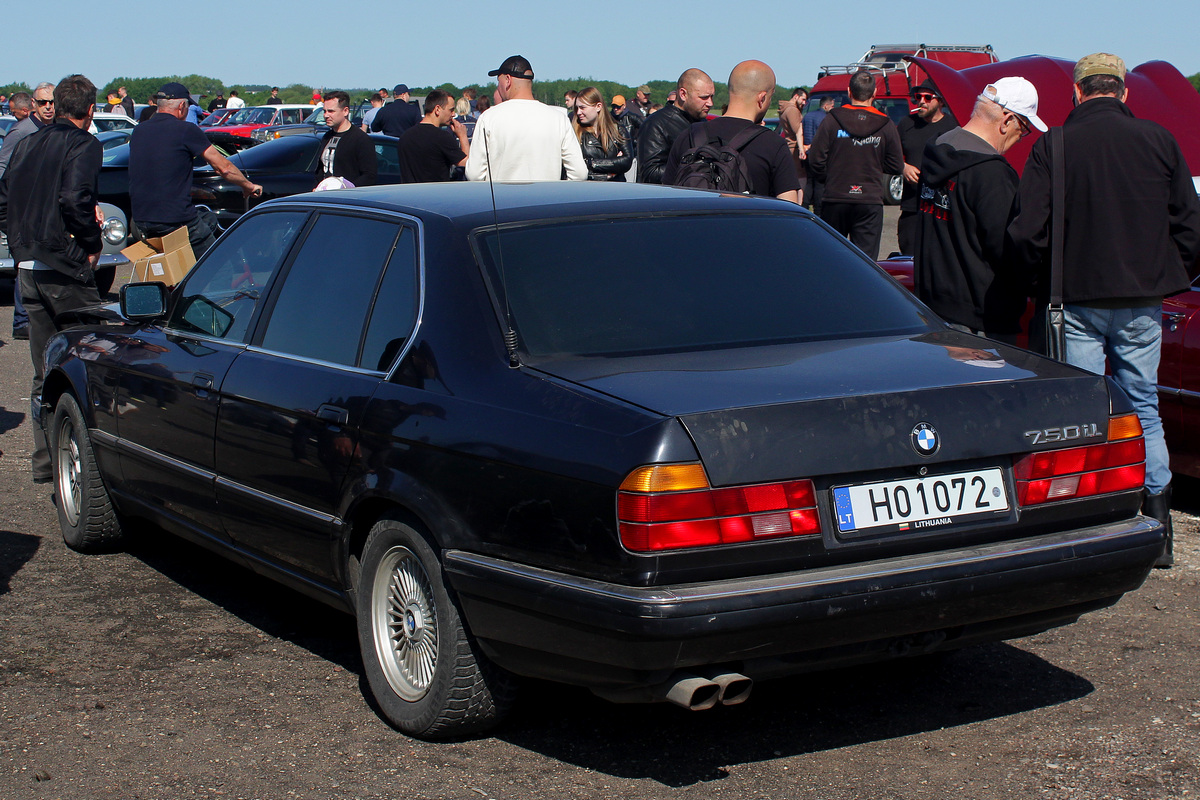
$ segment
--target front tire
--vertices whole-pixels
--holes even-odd
[[[364,546],[356,601],[359,641],[368,684],[385,717],[403,732],[419,738],[442,739],[478,732],[497,724],[511,703],[511,678],[479,653],[444,582],[441,565],[430,543],[412,526],[396,518],[384,518],[375,523]]]
[[[51,445],[57,512],[64,540],[71,549],[86,553],[104,552],[117,548],[124,540],[124,532],[97,466],[87,427],[78,403],[72,395],[64,394],[60,399],[53,415]]]

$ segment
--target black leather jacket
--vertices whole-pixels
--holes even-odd
[[[19,143],[9,167],[0,181],[0,227],[7,235],[14,261],[38,260],[60,272],[86,283],[92,272],[87,257],[102,250],[102,240],[96,217],[96,184],[103,154],[100,142],[86,130],[63,122],[56,122],[27,137]]]
[[[673,104],[664,107],[650,116],[641,127],[638,137],[638,182],[661,184],[663,174],[672,145],[679,134],[688,129],[694,121]]]
[[[582,153],[588,169],[588,180],[623,182],[626,180],[625,175],[633,164],[634,150],[628,141],[612,141],[607,151],[602,147],[599,138],[589,131],[584,131],[580,141]],[[623,125],[622,134],[628,135]]]

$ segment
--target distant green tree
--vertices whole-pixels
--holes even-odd
[[[18,91],[32,92],[32,89],[26,84],[22,82],[17,82],[0,86],[0,94],[8,96]]]
[[[116,91],[120,86],[125,86],[129,95],[138,103],[146,103],[167,82],[177,82],[182,84],[195,96],[204,96],[215,97],[216,93],[225,91],[225,85],[217,79],[205,76],[190,75],[186,76],[171,76],[140,78],[118,77],[105,84],[97,94],[102,101],[110,91]]]
[[[1189,79],[1193,86],[1200,92],[1200,73],[1192,75]]]

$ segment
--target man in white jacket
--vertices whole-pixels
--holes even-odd
[[[528,61],[523,56],[515,55],[506,59],[499,68],[487,73],[497,78],[500,103],[486,110],[478,119],[466,168],[468,180],[519,181],[541,181],[560,180],[564,173],[568,180],[587,180],[587,170],[577,138],[567,117],[557,108],[546,105],[534,99],[532,88],[534,73]]]

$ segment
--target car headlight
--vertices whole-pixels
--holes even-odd
[[[105,241],[111,245],[117,245],[123,243],[127,237],[127,228],[125,222],[117,217],[109,217],[105,221],[102,227],[102,235]]]

